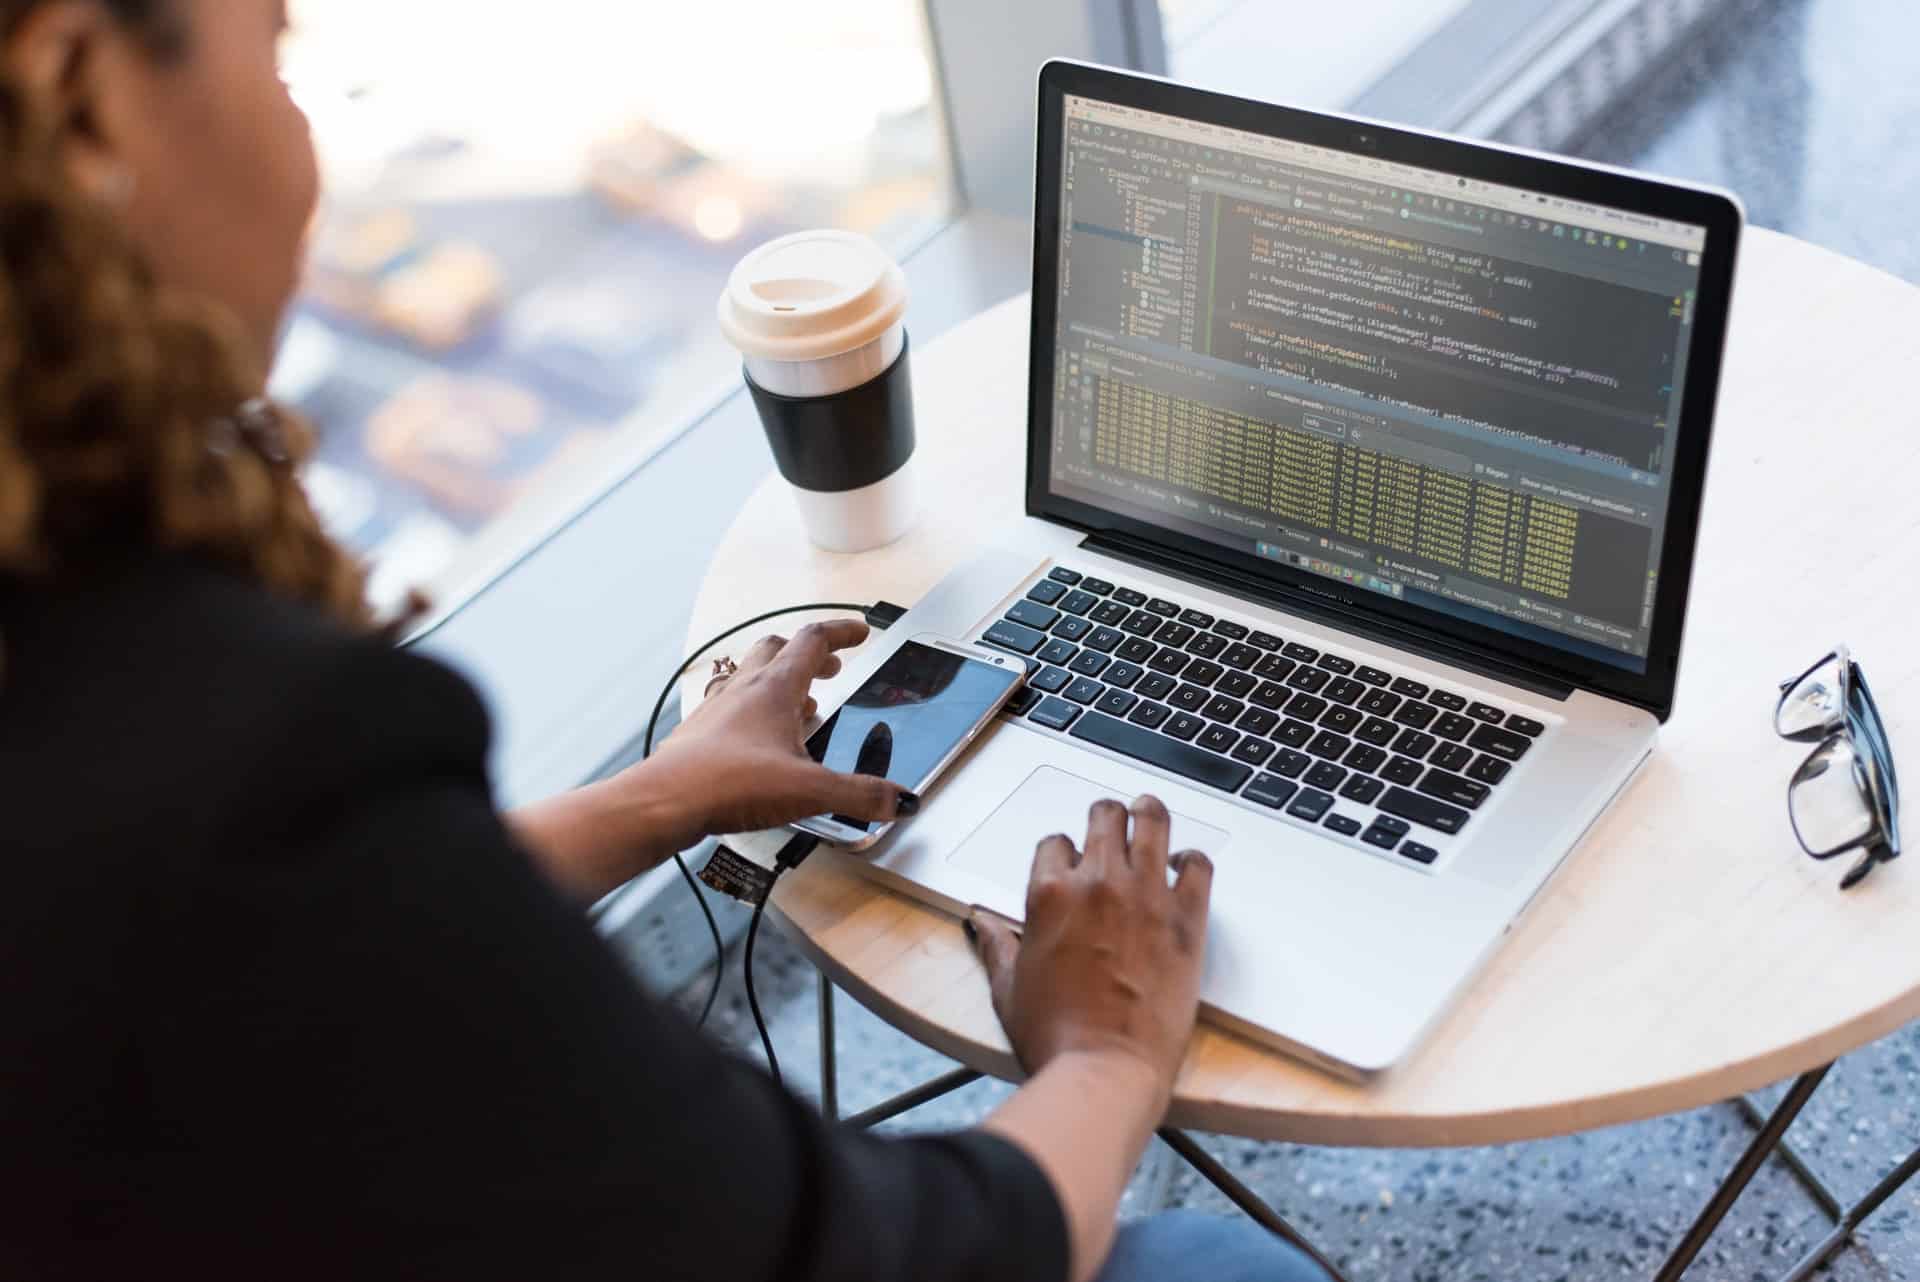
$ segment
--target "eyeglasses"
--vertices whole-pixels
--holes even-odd
[[[1781,696],[1774,715],[1775,731],[1787,740],[1817,744],[1794,774],[1788,786],[1788,810],[1795,834],[1808,854],[1821,861],[1863,847],[1865,852],[1839,883],[1843,891],[1861,882],[1876,865],[1899,856],[1897,777],[1885,728],[1860,667],[1840,645],[1798,676],[1780,684]]]

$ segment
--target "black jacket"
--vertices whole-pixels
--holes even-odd
[[[1015,1147],[979,1134],[888,1142],[829,1127],[755,1068],[712,1047],[677,1013],[642,994],[619,962],[514,845],[492,805],[484,767],[489,724],[472,690],[445,667],[339,631],[312,613],[188,559],[157,557],[59,589],[0,584],[0,1275],[721,1279],[1061,1279],[1066,1273],[1066,1225],[1047,1180]]]

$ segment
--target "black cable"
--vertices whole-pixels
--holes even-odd
[[[642,761],[650,757],[659,720],[666,703],[687,671],[715,646],[749,627],[786,614],[837,610],[860,613],[882,629],[893,621],[880,622],[872,616],[886,609],[898,609],[881,602],[871,607],[845,603],[819,603],[786,607],[763,613],[727,629],[694,650],[665,684],[652,710],[643,739]],[[673,859],[701,910],[709,930],[715,953],[714,976],[697,1025],[703,1028],[716,1002],[724,969],[724,946],[715,917],[703,891],[680,852],[675,852]],[[750,925],[747,948],[748,994],[757,1024],[759,1017],[750,982],[753,933],[757,929],[759,912],[757,907],[754,920]],[[762,1037],[772,1061],[771,1045],[762,1027]]]
[[[766,903],[766,897],[755,904],[746,936],[743,964],[743,974],[749,1008],[773,1077],[778,1084],[785,1086],[767,1027],[758,1004],[753,975],[753,960],[755,943]]]

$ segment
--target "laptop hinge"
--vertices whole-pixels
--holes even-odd
[[[1565,701],[1576,689],[1565,682],[1410,627],[1401,627],[1329,599],[1263,580],[1210,560],[1155,545],[1118,532],[1092,532],[1083,545],[1090,550],[1207,587],[1224,590],[1264,605],[1323,622],[1391,646],[1529,690],[1544,697]]]

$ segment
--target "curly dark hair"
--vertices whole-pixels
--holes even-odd
[[[236,317],[218,303],[165,287],[105,206],[74,189],[60,161],[54,133],[25,93],[0,76],[0,576],[54,582],[139,548],[191,552],[229,566],[276,592],[313,604],[357,628],[370,625],[362,566],[325,533],[294,473],[311,446],[311,434],[301,422],[255,402],[265,377]],[[158,58],[190,56],[190,36],[172,0],[104,0]],[[0,35],[5,35],[44,0],[0,0]]]

